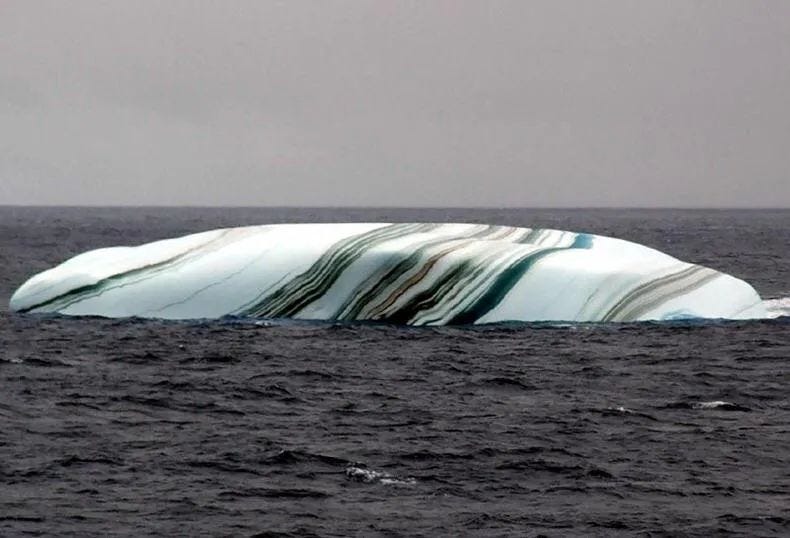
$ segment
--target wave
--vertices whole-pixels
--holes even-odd
[[[665,405],[663,409],[680,409],[703,410],[712,410],[731,411],[748,412],[752,411],[749,407],[732,402],[722,401],[695,401],[693,402],[685,401],[675,402]]]
[[[356,465],[349,465],[346,469],[346,475],[349,480],[364,483],[379,483],[383,485],[403,485],[410,486],[416,484],[416,479],[411,477],[403,477],[399,478],[382,471],[377,471]]]
[[[768,314],[768,318],[772,318],[786,317],[790,316],[790,296],[786,297],[763,300],[763,305]]]

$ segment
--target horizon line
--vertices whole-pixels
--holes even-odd
[[[400,205],[218,205],[188,204],[180,205],[158,204],[11,204],[1,203],[0,208],[16,208],[49,209],[61,208],[78,209],[254,209],[330,209],[339,210],[343,209],[406,210],[582,210],[790,210],[790,206],[651,206],[645,205],[615,206],[596,205],[560,206],[540,205],[536,206],[494,205],[464,206]]]

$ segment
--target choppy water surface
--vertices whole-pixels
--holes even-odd
[[[750,281],[781,315],[790,295],[790,211],[309,210],[263,209],[0,209],[0,510],[0,535],[412,536],[461,535],[510,536],[709,536],[713,535],[782,536],[790,534],[790,326],[789,318],[749,322],[604,325],[506,325],[472,328],[405,328],[383,325],[345,325],[236,321],[197,323],[18,316],[5,311],[12,290],[34,273],[92,247],[138,243],[221,226],[298,221],[456,221],[551,227],[611,235],[647,244],[684,259],[714,267]]]

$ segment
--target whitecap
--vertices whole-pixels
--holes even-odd
[[[716,409],[728,411],[743,411],[747,412],[751,410],[748,407],[731,402],[721,401],[711,401],[707,402],[698,402],[691,405],[695,409]]]
[[[763,301],[763,306],[768,313],[767,317],[772,318],[776,318],[784,316],[790,316],[790,297],[780,297],[782,298],[768,299]]]
[[[351,480],[364,483],[378,483],[386,485],[413,485],[417,482],[413,477],[399,478],[382,471],[378,471],[356,466],[350,466],[346,468],[346,476]]]
[[[699,409],[708,409],[729,406],[735,405],[730,402],[720,401],[711,401],[709,402],[697,402],[692,406]]]
[[[606,409],[611,412],[615,412],[623,414],[634,414],[634,411],[630,409],[626,408],[622,406],[617,406],[619,407],[610,407]]]

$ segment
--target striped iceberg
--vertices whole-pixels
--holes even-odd
[[[29,279],[14,293],[9,306],[19,312],[180,319],[217,318],[228,316],[314,320],[373,320],[412,325],[474,324],[507,321],[628,321],[688,318],[757,318],[765,315],[761,299],[749,284],[732,276],[701,266],[682,262],[657,250],[619,239],[565,231],[473,224],[389,223],[348,223],[340,224],[280,224],[221,229],[130,247],[105,248],[84,253]]]

